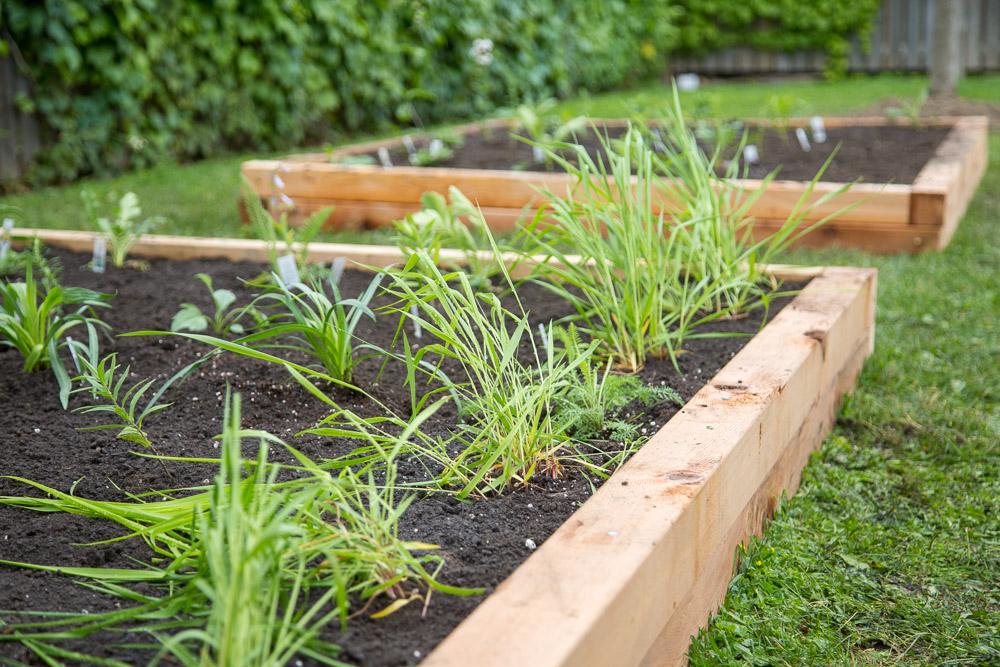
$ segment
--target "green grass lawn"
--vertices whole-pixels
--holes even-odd
[[[1000,133],[991,133],[989,170],[949,249],[939,254],[885,256],[835,250],[790,252],[781,261],[809,264],[845,264],[878,267],[879,285],[876,347],[832,434],[807,467],[799,494],[783,503],[763,539],[750,546],[719,615],[691,648],[692,661],[699,665],[903,664],[1000,664],[1000,140]],[[182,166],[170,165],[113,179],[42,190],[0,200],[24,208],[24,226],[85,229],[78,192],[86,186],[98,193],[136,191],[146,212],[170,217],[165,233],[232,236],[247,235],[236,214],[241,156]],[[802,114],[833,114],[863,107],[885,96],[915,96],[926,82],[922,77],[884,76],[774,84],[750,82],[709,85],[700,95],[684,95],[685,108],[711,104],[729,116],[765,115],[773,97],[785,98]],[[567,112],[609,116],[655,112],[669,92],[660,84],[629,91],[580,99],[562,105]],[[1000,75],[967,79],[960,87],[961,95],[1000,102]]]

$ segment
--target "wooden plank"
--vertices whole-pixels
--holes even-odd
[[[859,349],[869,350],[871,301],[874,297],[874,271],[829,272],[811,282],[798,306],[789,306],[603,487],[552,536],[423,662],[426,667],[461,665],[639,665],[664,627],[711,564],[714,554],[815,409],[834,404],[821,393],[826,388],[843,386],[835,380]],[[729,573],[711,585],[724,591]],[[808,440],[813,447],[822,434],[817,429]]]
[[[794,246],[816,248],[836,246],[859,249],[878,254],[905,252],[917,253],[941,249],[940,239],[942,227],[935,225],[917,225],[881,224],[834,220],[802,237]],[[759,219],[754,221],[754,238],[758,240],[769,236],[779,230],[783,220],[763,220]]]

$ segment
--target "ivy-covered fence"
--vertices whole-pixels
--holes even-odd
[[[771,45],[839,49],[835,35],[867,27],[878,0],[821,0],[822,8],[785,0],[325,0],[0,0],[0,57],[14,60],[31,91],[16,100],[20,111],[37,116],[42,146],[24,177],[31,183],[55,182],[153,164],[166,159],[190,160],[240,149],[277,150],[329,138],[337,133],[474,116],[516,101],[605,89],[662,70],[671,51],[727,43],[735,35],[760,30]]]

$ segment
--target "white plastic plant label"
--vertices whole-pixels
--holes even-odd
[[[300,279],[297,268],[294,255],[290,254],[281,255],[277,260],[277,265],[280,279],[287,285],[294,285],[299,283]]]
[[[804,152],[808,152],[812,149],[808,138],[805,129],[800,127],[796,129],[795,134],[799,144],[801,148]]]
[[[810,127],[813,141],[816,143],[821,143],[825,142],[827,137],[823,118],[819,116],[815,116],[810,119]]]
[[[428,148],[429,152],[432,157],[436,157],[442,152],[443,148],[443,142],[439,139],[435,139],[430,140]]]
[[[756,145],[752,144],[749,144],[744,147],[743,153],[743,157],[746,162],[754,165],[760,161],[758,149]]]
[[[14,227],[14,220],[10,218],[6,218],[3,222],[2,233],[2,242],[0,242],[0,261],[4,258],[9,250],[11,243],[11,239]]]
[[[545,161],[545,154],[542,148],[538,146],[532,146],[533,158],[535,163],[540,164]]]
[[[411,305],[409,311],[409,312],[414,329],[414,335],[416,339],[422,338],[422,327],[418,318],[418,311],[416,305]]]
[[[70,351],[71,357],[76,369],[77,373],[81,373],[81,370],[79,360],[73,338],[67,335],[66,341]]]
[[[404,135],[402,139],[404,145],[409,155],[413,156],[416,152],[416,149],[411,137],[408,135]]]
[[[379,160],[382,166],[386,168],[391,168],[393,165],[388,151],[384,146],[379,148],[377,152]]]
[[[538,328],[542,349],[546,351],[546,356],[548,356],[548,352],[550,343],[546,329],[543,323],[539,323]]]
[[[660,132],[657,128],[652,128],[651,133],[654,139],[653,145],[655,152],[666,153],[667,151],[666,146],[663,141],[662,136]]]
[[[700,78],[698,74],[694,73],[677,74],[676,81],[677,89],[682,92],[692,92],[697,90],[700,86]]]
[[[339,284],[343,274],[346,264],[346,258],[342,257],[337,257],[332,261],[331,268],[331,277],[335,284]]]
[[[94,238],[92,264],[92,271],[95,273],[105,273],[106,259],[107,250],[106,239],[102,236],[98,236]]]

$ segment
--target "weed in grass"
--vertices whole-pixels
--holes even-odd
[[[111,253],[113,266],[121,269],[125,264],[128,253],[142,235],[165,222],[164,218],[157,216],[139,220],[142,212],[138,198],[133,192],[126,192],[114,207],[111,218],[99,216],[96,196],[90,190],[82,190],[81,195],[87,217],[93,228],[105,236]]]
[[[0,283],[0,344],[17,349],[25,358],[24,371],[29,372],[51,368],[60,386],[60,400],[64,408],[68,405],[71,381],[58,351],[68,344],[63,338],[73,328],[83,323],[108,328],[95,314],[94,307],[108,307],[107,301],[113,297],[84,288],[55,286],[46,290],[34,279],[33,262],[27,262],[24,282]],[[69,306],[77,306],[73,312],[65,313],[64,309]]]

